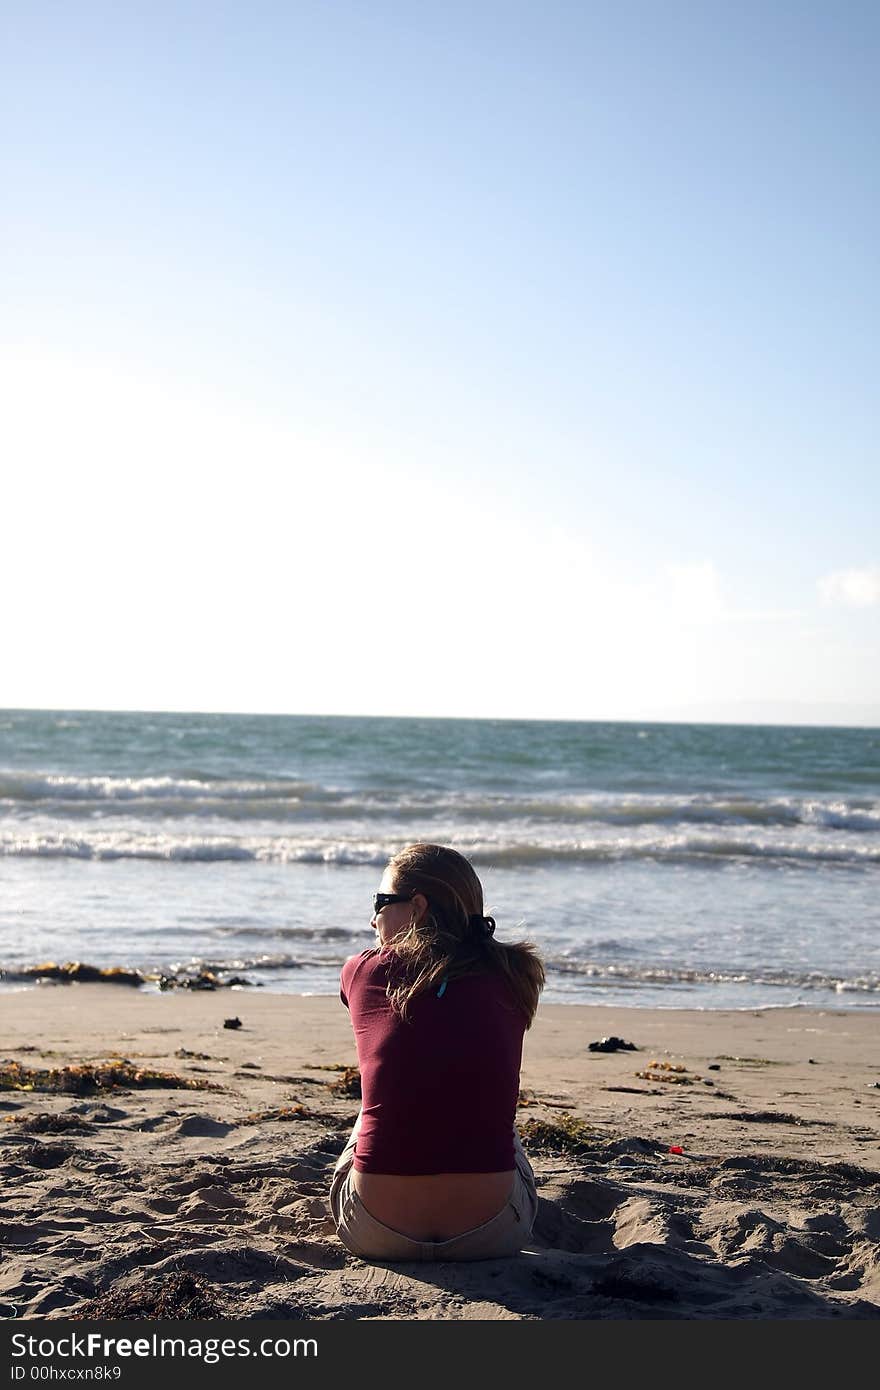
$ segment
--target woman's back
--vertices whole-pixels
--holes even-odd
[[[423,992],[414,1001],[405,1021],[391,1005],[387,991],[395,975],[394,951],[373,949],[349,960],[343,968],[341,994],[351,1013],[361,1073],[362,1113],[354,1167],[358,1172],[406,1175],[509,1172],[514,1166],[513,1132],[525,1020],[501,974],[485,971],[451,980],[446,987]]]
[[[516,1252],[530,1229],[537,1207],[534,1176],[514,1128],[523,1036],[533,1017],[544,976],[542,963],[528,942],[508,946],[494,940],[495,920],[484,915],[482,886],[471,864],[453,849],[420,842],[401,850],[387,864],[374,900],[373,924],[380,945],[344,963],[339,994],[351,1013],[361,1072],[362,1111],[335,1168],[329,1201],[338,1232],[349,1249],[368,1258],[477,1259]]]

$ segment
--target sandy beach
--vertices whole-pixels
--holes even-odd
[[[518,1258],[473,1264],[367,1265],[337,1242],[325,1205],[330,1174],[358,1110],[356,1056],[347,1012],[336,999],[237,991],[149,994],[121,985],[56,985],[0,998],[0,1240],[0,1315],[7,1317],[226,1317],[236,1319],[792,1319],[880,1317],[880,1015],[869,1011],[696,1012],[542,1005],[525,1044],[518,1123],[537,1176],[541,1207],[531,1243]],[[592,1051],[588,1044],[610,1036],[634,1044],[634,1050]]]

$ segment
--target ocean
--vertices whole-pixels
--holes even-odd
[[[713,1009],[807,1005],[832,1008],[880,1006],[880,729],[195,714],[5,711],[0,720],[0,990],[37,987],[20,972],[38,963],[75,961],[187,977],[205,970],[249,981],[236,989],[334,995],[345,957],[372,945],[371,899],[388,856],[408,842],[426,840],[452,845],[474,861],[501,940],[531,939],[545,956],[548,1002]]]

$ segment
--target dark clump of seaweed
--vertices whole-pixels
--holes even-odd
[[[834,1122],[800,1116],[786,1112],[765,1110],[753,1112],[740,1111],[720,1112],[710,1117],[717,1119],[735,1120],[748,1123],[771,1123],[801,1126],[820,1126],[831,1127]]]
[[[824,1163],[815,1160],[761,1155],[760,1166],[762,1173],[776,1173],[782,1175],[807,1175],[813,1178],[838,1178],[858,1187],[871,1187],[880,1186],[880,1172],[845,1162]],[[751,1156],[732,1156],[724,1159],[717,1165],[718,1170],[739,1170],[754,1171],[759,1161]]]
[[[75,1149],[69,1144],[62,1143],[54,1144],[43,1144],[35,1142],[23,1154],[24,1159],[29,1165],[43,1170],[47,1170],[59,1167],[75,1154]]]
[[[553,1152],[581,1152],[591,1146],[594,1137],[590,1128],[585,1122],[567,1113],[556,1120],[528,1119],[518,1126],[521,1137],[529,1146],[549,1150]]]
[[[254,986],[254,982],[240,975],[226,976],[213,969],[204,969],[197,972],[182,970],[171,974],[161,973],[145,973],[119,966],[101,967],[78,961],[68,961],[61,965],[53,960],[12,970],[0,970],[0,979],[37,981],[44,980],[65,984],[72,983],[110,983],[138,987],[148,984],[158,985],[161,991],[174,989],[209,990]]]
[[[358,1067],[346,1067],[337,1080],[329,1083],[328,1088],[332,1093],[352,1098],[361,1098],[362,1094],[360,1073]]]
[[[174,1073],[136,1066],[125,1058],[100,1063],[67,1065],[59,1068],[41,1069],[28,1068],[15,1061],[0,1062],[0,1090],[47,1092],[77,1095],[91,1095],[96,1093],[126,1089],[149,1088],[201,1090],[222,1089],[206,1081],[181,1077]]]
[[[119,1320],[126,1319],[213,1320],[228,1317],[228,1312],[208,1287],[189,1272],[175,1271],[163,1276],[143,1274],[139,1282],[124,1288],[111,1288],[67,1315],[72,1320],[87,1320],[100,1319]]]
[[[157,983],[160,990],[164,992],[175,989],[181,989],[195,991],[211,991],[234,987],[252,986],[253,982],[247,978],[235,975],[224,978],[214,970],[206,969],[195,973],[180,972],[173,974],[162,974],[148,977]]]
[[[32,1135],[41,1134],[86,1133],[91,1131],[91,1126],[78,1116],[66,1114],[51,1114],[47,1112],[40,1112],[29,1117],[21,1116],[13,1116],[13,1122],[20,1125],[22,1133]]]
[[[76,982],[81,983],[104,982],[138,986],[145,983],[146,977],[139,972],[121,967],[96,967],[83,962],[75,961],[59,965],[54,962],[46,962],[33,966],[25,967],[14,973],[6,972],[10,978],[29,979],[49,979],[64,983]]]
[[[277,1120],[282,1121],[315,1118],[315,1113],[300,1102],[292,1105],[248,1113],[240,1123],[258,1123]]]

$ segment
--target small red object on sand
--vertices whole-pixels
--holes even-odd
[[[683,1155],[683,1148],[678,1145],[673,1145],[669,1147],[669,1153],[672,1154]]]

